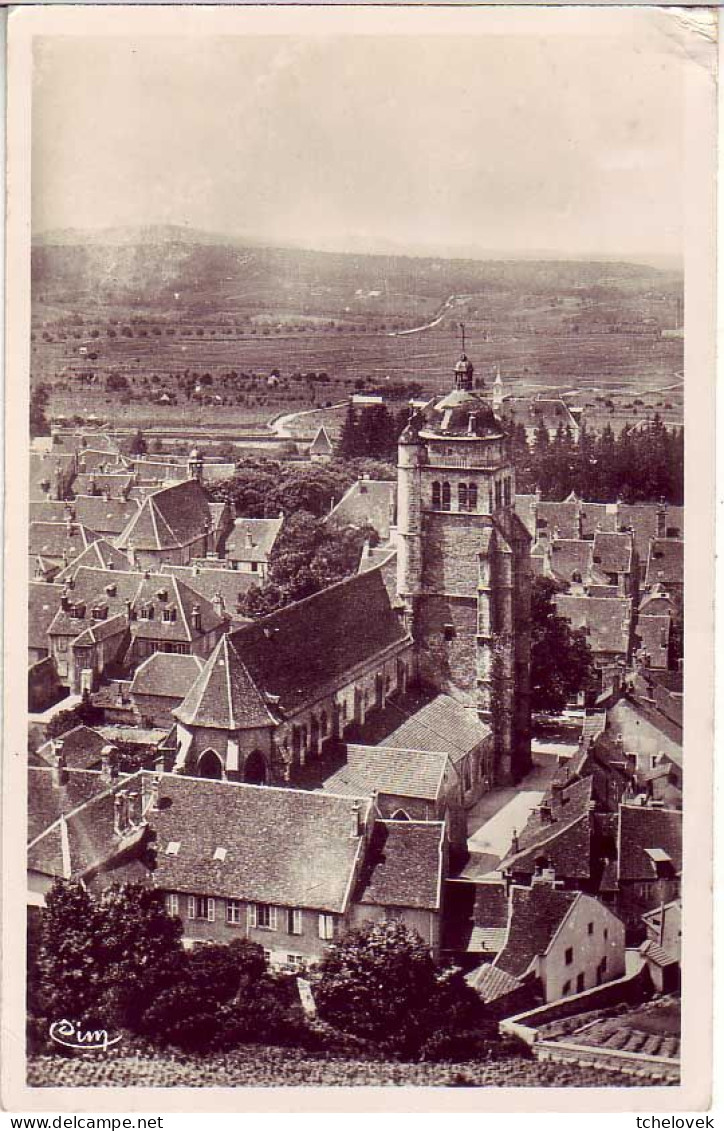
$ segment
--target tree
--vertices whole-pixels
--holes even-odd
[[[362,929],[349,933],[336,944],[329,947],[319,967],[315,996],[321,1018],[338,1027],[373,1042],[384,1052],[409,1057],[420,1056],[430,1039],[453,1026],[457,1030],[471,1027],[485,1016],[482,1003],[474,991],[469,989],[458,969],[437,966],[420,936],[400,922],[384,921],[365,925]]]
[[[567,621],[557,615],[554,600],[555,594],[562,589],[556,582],[546,578],[536,578],[533,583],[531,597],[531,706],[534,711],[557,713],[564,709],[567,703],[590,685],[594,670],[592,654],[583,630],[572,630]]]
[[[50,427],[46,415],[46,411],[48,400],[48,391],[46,386],[41,383],[32,390],[30,397],[29,420],[31,438],[50,435]]]

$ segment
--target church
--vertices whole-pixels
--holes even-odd
[[[473,365],[464,353],[454,370],[454,389],[415,412],[399,439],[396,516],[389,535],[397,557],[396,591],[390,592],[379,567],[368,570],[224,636],[173,713],[177,723],[165,744],[166,768],[183,774],[268,784],[304,781],[310,765],[335,743],[359,734],[369,717],[404,699],[410,688],[420,685],[453,700],[462,722],[471,718],[487,728],[489,749],[480,778],[480,791],[519,780],[530,769],[530,534],[514,512],[515,482],[508,438],[483,390],[473,389]]]

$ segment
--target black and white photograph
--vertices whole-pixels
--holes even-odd
[[[575,1105],[662,1106],[705,1104],[711,1005],[711,779],[712,767],[713,367],[700,250],[714,171],[695,174],[691,107],[707,93],[713,122],[715,27],[706,10],[641,9],[315,10],[87,10],[78,6],[23,25],[22,125],[10,134],[9,201],[26,210],[9,250],[25,249],[7,278],[8,302],[26,313],[9,328],[7,479],[19,493],[6,512],[7,707],[5,802],[16,823],[3,868],[13,875],[24,934],[15,978],[24,1103],[92,1110],[109,1089],[120,1111],[136,1088],[209,1090],[330,1088],[363,1090],[465,1089],[479,1107],[510,1089],[544,1105],[562,1088]],[[13,183],[13,144],[22,137],[26,161]],[[681,1021],[697,999],[698,1033]]]

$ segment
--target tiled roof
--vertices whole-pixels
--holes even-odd
[[[387,907],[406,907],[439,910],[442,884],[442,852],[446,826],[441,822],[395,821],[378,821],[375,825],[361,874],[356,902]]]
[[[597,530],[612,532],[616,531],[618,504],[601,503],[582,501],[580,505],[581,529],[582,538],[594,536]]]
[[[573,579],[573,573],[580,574],[579,580],[585,581],[591,569],[593,557],[593,548],[592,543],[576,539],[560,539],[553,541],[551,546],[550,563],[554,575],[562,581],[569,582]]]
[[[110,473],[95,472],[81,473],[76,476],[73,482],[73,491],[76,496],[83,495],[103,494],[107,492],[115,499],[120,499],[126,497],[133,483],[133,474],[126,472],[115,471]]]
[[[28,841],[30,842],[40,835],[64,813],[68,813],[102,790],[104,785],[100,772],[75,769],[67,770],[68,782],[60,786],[53,786],[51,767],[28,767]]]
[[[225,545],[225,557],[231,560],[249,562],[267,562],[285,520],[281,516],[274,519],[239,518],[235,520],[233,529],[227,537]]]
[[[630,573],[632,565],[633,544],[632,535],[625,533],[611,533],[598,531],[594,537],[593,546],[593,565],[605,573]]]
[[[329,515],[329,520],[344,525],[360,526],[369,525],[376,530],[381,540],[386,541],[389,537],[389,532],[393,508],[396,497],[396,483],[392,481],[362,479],[351,485],[343,497]]]
[[[332,455],[334,448],[324,425],[322,425],[318,430],[310,446],[310,453],[314,455]]]
[[[646,587],[651,588],[655,583],[660,583],[665,586],[682,585],[684,578],[684,544],[682,540],[664,539],[656,539],[651,542],[647,564],[645,582]]]
[[[131,601],[133,615],[132,628],[134,637],[163,640],[188,642],[223,626],[224,622],[214,611],[210,603],[173,576],[81,568],[77,573],[68,595],[71,605],[85,608],[82,616],[71,615],[72,611],[58,610],[50,628],[52,634],[76,637],[90,623],[92,610],[99,606],[106,609],[108,617],[125,612],[127,599]],[[194,606],[199,609],[200,629],[194,628],[192,617]],[[176,610],[176,619],[163,620],[163,609]],[[140,614],[142,609],[153,609],[153,616],[145,620]]]
[[[669,638],[671,627],[671,615],[644,615],[639,617],[636,628],[636,634],[640,642],[639,648],[646,652],[649,658],[651,666],[655,668],[666,668],[668,663],[668,654]]]
[[[117,451],[96,449],[89,447],[78,450],[78,473],[107,472],[115,469],[120,470],[123,465],[120,456]]]
[[[574,629],[586,628],[589,646],[594,653],[618,653],[624,655],[628,653],[630,637],[632,604],[630,598],[602,598],[564,594],[559,594],[554,598],[558,615],[568,620]]]
[[[558,930],[581,893],[564,891],[545,884],[537,884],[530,888],[511,887],[509,927],[505,945],[494,961],[494,966],[517,978],[526,974],[536,956],[545,954]]]
[[[148,657],[136,670],[130,689],[131,694],[142,694],[180,699],[186,695],[203,666],[203,661],[194,655],[179,655],[157,652]]]
[[[455,763],[490,737],[491,729],[480,721],[474,709],[464,707],[449,696],[441,694],[422,707],[399,727],[385,738],[385,746],[412,750],[446,752]]]
[[[75,454],[37,453],[31,453],[29,461],[29,499],[34,500],[43,500],[54,494],[58,477],[65,488],[70,481],[75,469]]]
[[[350,577],[315,594],[239,629],[232,636],[234,647],[258,688],[279,699],[281,709],[290,713],[309,701],[320,697],[324,690],[345,678],[351,669],[377,656],[388,648],[407,643],[409,637],[391,606],[380,571],[376,569]],[[410,744],[395,742],[404,748]]]
[[[138,502],[132,499],[114,498],[107,499],[102,496],[77,494],[72,503],[77,521],[99,534],[120,535],[128,523],[139,511]]]
[[[546,502],[542,501],[537,504],[537,516],[539,532],[544,532],[551,539],[555,537],[562,539],[578,539],[580,536],[578,519],[580,506],[579,502]]]
[[[159,568],[162,575],[171,575],[181,579],[188,588],[211,602],[218,596],[222,598],[224,610],[232,619],[245,621],[250,619],[242,616],[239,610],[240,603],[246,593],[255,585],[259,584],[258,575],[225,568],[186,566],[164,564]]]
[[[433,801],[438,799],[444,773],[449,760],[447,754],[416,751],[392,748],[386,745],[374,747],[349,744],[346,749],[347,763],[325,781],[325,789],[334,792],[352,792],[368,794],[374,791],[384,794],[424,799]]]
[[[29,648],[37,650],[44,649],[49,651],[48,630],[58,610],[63,589],[61,585],[50,584],[45,582],[35,582],[31,580],[28,586],[28,644]]]
[[[667,534],[667,538],[684,538],[684,506],[667,505],[666,512],[665,523]]]
[[[125,636],[125,647],[128,643],[129,625],[128,619],[125,613],[120,613],[115,616],[91,623],[79,633],[73,641],[73,647],[80,646],[89,646],[100,643],[115,636]],[[119,658],[117,652],[115,658]]]
[[[106,739],[94,729],[81,725],[64,733],[57,742],[62,742],[62,752],[68,769],[81,770],[95,769],[100,767],[100,752],[107,743]],[[37,751],[37,755],[45,765],[51,765],[56,751],[56,744],[52,740],[43,744]]]
[[[480,996],[486,1004],[506,996],[519,988],[523,984],[520,980],[499,967],[489,963],[485,963],[467,976],[468,983]]]
[[[662,947],[651,940],[647,940],[640,946],[640,954],[645,958],[661,967],[666,967],[678,964],[678,959]]]
[[[525,826],[518,834],[518,847],[512,846],[507,856],[501,861],[499,868],[506,871],[532,873],[536,870],[536,861],[543,857],[559,878],[584,879],[591,876],[591,809],[593,781],[591,777],[586,777],[562,789],[559,795],[550,795],[551,820],[547,818],[537,809],[532,812]]]
[[[473,915],[476,926],[483,928],[503,928],[507,925],[508,913],[508,898],[505,884],[501,882],[484,882],[475,885],[475,897]]]
[[[656,877],[656,869],[649,854],[649,850],[661,850],[669,856],[674,874],[680,874],[682,865],[682,814],[680,810],[664,809],[633,804],[622,804],[619,811],[619,845],[618,878],[624,881],[650,881]]]
[[[673,600],[664,587],[658,583],[653,586],[650,592],[643,594],[639,606],[639,615],[656,615],[663,616],[672,614],[675,606]]]
[[[65,521],[69,518],[74,519],[74,514],[71,502],[46,498],[40,500],[30,500],[28,508],[28,516],[29,522],[59,523]]]
[[[145,499],[118,539],[119,548],[126,549],[131,542],[136,550],[162,550],[187,546],[213,527],[213,522],[208,500],[203,489],[196,480],[187,480],[158,490]]]
[[[230,635],[224,634],[190,687],[182,703],[173,712],[174,716],[185,725],[209,726],[232,731],[246,728],[269,727],[277,721],[266,703],[262,692],[255,684],[237,650]]]
[[[29,527],[29,550],[31,554],[62,561],[65,553],[68,561],[78,557],[98,535],[81,524],[67,522],[30,522]]]
[[[129,571],[130,563],[127,556],[104,538],[98,538],[72,562],[58,573],[56,580],[60,584],[71,578],[75,578],[80,569],[85,568],[104,570],[111,568],[116,571]]]
[[[312,908],[337,913],[345,909],[355,865],[363,839],[350,835],[354,798],[291,789],[242,785],[164,774],[161,781],[159,811],[148,815],[156,834],[157,865],[152,877],[155,887],[170,891],[200,893],[283,906]],[[366,822],[371,803],[368,797],[356,800],[361,807],[361,819]],[[170,856],[165,850],[170,842],[181,842],[178,853]],[[217,847],[227,848],[224,862],[213,859]]]

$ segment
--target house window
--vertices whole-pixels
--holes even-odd
[[[589,936],[592,936],[594,932],[594,926],[593,922],[589,922],[587,926],[587,932]]]
[[[226,904],[226,922],[230,925],[240,925],[241,921],[241,905],[239,901],[229,899]]]
[[[262,929],[273,930],[277,930],[277,912],[276,907],[265,904],[255,904],[250,906],[249,910],[251,913],[251,925]]]
[[[449,623],[444,625],[444,639],[448,642],[452,641],[455,637],[455,627],[453,623]]]
[[[604,941],[608,941],[608,928],[604,928],[603,933],[603,937]]]
[[[258,568],[258,563],[256,562],[251,562],[250,564],[250,568],[251,572],[257,572]]]
[[[198,918],[213,922],[215,918],[215,901],[213,897],[203,896],[189,896],[188,905],[188,910],[189,918]]]
[[[565,950],[564,960],[566,965],[571,965],[573,961],[573,949],[574,948],[570,947]]]
[[[304,956],[297,954],[287,954],[286,958],[288,966],[294,969],[299,969],[304,967]]]
[[[605,974],[607,971],[607,956],[603,956],[600,961],[599,968],[601,975]]]
[[[474,482],[468,485],[468,506],[470,510],[474,510],[477,508],[478,494],[477,486]]]
[[[433,482],[432,487],[432,507],[439,509],[441,505],[441,486],[439,482]]]
[[[327,941],[334,939],[334,916],[323,913],[319,915],[319,935],[320,939]]]
[[[288,909],[288,933],[294,935],[300,935],[303,933],[302,928],[302,912],[300,908]]]
[[[165,905],[167,913],[171,916],[178,916],[179,912],[179,904],[178,895],[175,893],[167,893],[165,897]]]
[[[449,481],[442,484],[442,510],[451,510],[451,487]]]
[[[582,972],[577,975],[576,984],[576,992],[581,993],[585,988],[585,974],[586,973]]]
[[[458,502],[459,510],[467,510],[468,506],[468,491],[466,483],[460,483],[458,486]]]
[[[567,996],[571,991],[571,980],[565,982],[562,988],[562,996]]]

